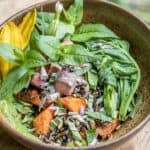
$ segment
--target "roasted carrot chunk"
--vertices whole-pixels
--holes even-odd
[[[107,139],[105,138],[109,137],[119,124],[119,120],[118,119],[114,119],[112,122],[102,126],[98,127],[96,131],[98,132],[96,133],[102,137],[102,139]]]
[[[46,135],[50,132],[49,125],[52,119],[53,119],[54,111],[53,111],[48,108],[44,110],[33,120],[33,126],[35,129],[36,134],[41,135]]]
[[[67,97],[61,98],[61,101],[62,105],[70,111],[75,112],[80,112],[81,107],[84,107],[85,108],[87,104],[86,103],[85,99],[81,98],[77,98],[69,96]]]
[[[29,97],[28,101],[33,104],[37,106],[39,106],[41,102],[40,97],[40,95],[37,90],[32,90],[30,91],[29,91],[28,95]]]

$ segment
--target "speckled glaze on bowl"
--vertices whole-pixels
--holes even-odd
[[[3,115],[4,114],[0,114],[0,124],[5,131],[9,133],[9,135],[21,143],[25,146],[32,149],[41,150],[69,150],[74,149],[79,150],[83,149],[88,150],[109,150],[113,146],[118,146],[127,140],[128,140],[138,132],[146,123],[150,118],[150,98],[149,94],[150,90],[150,36],[150,28],[143,22],[132,14],[125,10],[111,3],[106,2],[98,0],[84,0],[84,16],[83,23],[102,23],[109,27],[121,37],[127,40],[131,43],[131,52],[134,57],[137,61],[141,69],[142,75],[139,91],[143,94],[143,98],[144,102],[135,118],[133,120],[129,120],[125,122],[119,131],[115,132],[111,139],[106,142],[102,142],[101,144],[95,146],[75,148],[60,147],[54,146],[49,145],[34,141],[22,135],[12,128]],[[49,0],[51,1],[46,1],[32,6],[14,15],[7,20],[2,24],[0,25],[0,29],[7,21],[15,21],[17,24],[21,20],[23,15],[34,8],[41,9],[42,6],[44,11],[54,11],[54,5],[57,0]],[[70,4],[71,0],[62,0],[66,8]]]

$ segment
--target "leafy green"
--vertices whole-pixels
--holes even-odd
[[[14,64],[18,64],[18,63],[23,61],[24,60],[23,53],[20,49],[16,47],[6,43],[0,43],[0,56],[11,62],[16,63]]]
[[[110,121],[108,122],[112,121],[112,118],[108,116],[107,115],[106,113],[101,111],[102,112],[87,112],[87,116],[91,118],[103,121]]]
[[[51,60],[55,60],[56,62],[57,58],[57,51],[60,46],[60,43],[58,39],[54,37],[50,36],[42,36],[44,35],[40,36],[39,43],[38,42],[40,51],[50,58]]]
[[[69,34],[73,34],[75,29],[75,27],[73,25],[60,21],[60,23],[59,23],[57,28],[56,35],[55,37],[59,39],[61,39],[65,37],[65,35]]]
[[[39,141],[37,137],[36,137],[31,133],[29,132],[27,127],[26,126],[22,124],[21,119],[20,121],[17,117],[18,114],[15,108],[15,104],[14,106],[15,101],[13,97],[9,98],[6,100],[8,101],[4,100],[0,101],[0,111],[4,116],[9,123],[10,123],[11,127],[15,128],[17,131],[25,136],[26,136],[32,139],[33,140]]]
[[[56,117],[56,118],[52,120],[50,124],[50,128],[51,130],[55,130],[59,125],[59,124],[64,122],[63,121],[61,118]]]
[[[82,24],[75,32],[72,36],[72,38],[70,38],[74,41],[79,42],[85,42],[91,39],[96,38],[106,38],[110,37],[117,38],[116,34],[106,27],[105,25],[101,24]]]
[[[87,142],[89,146],[97,136],[96,133],[96,129],[88,129],[86,132]]]
[[[117,94],[114,88],[115,87],[113,87],[109,85],[107,85],[104,89],[104,107],[107,114],[109,116],[113,118],[116,118],[117,112],[116,113],[117,109]]]
[[[34,72],[33,70],[29,70],[27,73],[22,76],[23,77],[19,79],[15,85],[13,89],[13,93],[15,94],[19,93],[22,89],[27,88],[29,85],[29,80],[32,74],[33,76]]]
[[[73,136],[75,140],[81,141],[82,139],[82,138],[79,132],[78,131],[78,130],[73,122],[69,121],[68,120],[68,124],[70,131],[71,131]]]
[[[87,76],[88,82],[91,89],[96,90],[96,89],[98,82],[98,76],[96,72],[92,71],[88,71]]]
[[[64,11],[65,19],[71,24],[77,25],[82,21],[83,13],[83,0],[74,0],[74,3],[69,7],[67,11],[65,9]]]
[[[93,95],[89,95],[88,100],[88,110],[89,112],[93,112],[93,107],[94,99]]]
[[[59,51],[59,62],[62,63],[72,65],[79,65],[84,64],[90,62],[90,61],[93,57],[93,55],[87,50],[89,49],[85,49],[83,46],[75,44],[71,44],[73,45],[66,45],[62,47],[61,48]]]
[[[53,20],[55,16],[55,14],[54,13],[42,12],[38,12],[37,18],[36,21],[36,25],[37,29],[41,32],[39,33],[42,33],[42,35],[49,35],[50,25]]]
[[[6,77],[4,81],[2,83],[0,89],[0,100],[2,100],[8,97],[9,96],[11,96],[14,92],[14,88],[19,80],[28,72],[28,69],[27,69],[23,67],[19,67],[15,68],[10,72],[9,73]]]
[[[29,52],[28,50],[26,54],[25,52],[25,59],[27,59],[23,62],[23,66],[29,68],[33,68],[46,65],[47,63],[48,65],[48,62],[44,56],[39,52],[41,51],[33,50],[29,50]]]
[[[139,95],[136,99],[136,103],[132,110],[131,111],[129,115],[131,118],[134,118],[136,113],[137,113],[143,102],[142,101],[142,97],[140,96]]]

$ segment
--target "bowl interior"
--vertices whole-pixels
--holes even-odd
[[[134,57],[137,61],[141,69],[142,78],[141,81],[139,91],[142,93],[144,102],[136,116],[133,120],[129,120],[125,122],[119,131],[115,132],[115,133],[110,140],[115,139],[123,135],[128,132],[137,125],[150,114],[150,108],[149,110],[150,102],[150,98],[149,94],[150,88],[150,75],[149,77],[150,71],[150,42],[149,44],[150,38],[150,30],[139,20],[133,16],[129,13],[117,7],[112,4],[108,4],[108,3],[96,0],[86,0],[84,3],[84,15],[83,22],[86,23],[100,23],[104,24],[110,28],[115,32],[121,37],[129,41],[131,45],[131,47],[130,51]],[[49,12],[54,11],[55,0],[51,0],[50,2],[41,3],[27,9],[26,10],[19,13],[15,16],[7,20],[8,21],[15,21],[17,24],[21,20],[23,15],[28,11],[36,7],[39,11],[42,9]],[[69,5],[70,1],[65,1],[64,4],[66,8]]]

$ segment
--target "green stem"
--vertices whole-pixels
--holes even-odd
[[[123,121],[124,121],[128,110],[129,106],[136,91],[139,85],[141,76],[141,72],[139,67],[135,60],[126,52],[122,50],[125,54],[133,63],[137,69],[137,79],[133,88],[129,95],[128,100],[127,99],[126,103],[121,103],[120,111],[119,115],[119,119]]]

